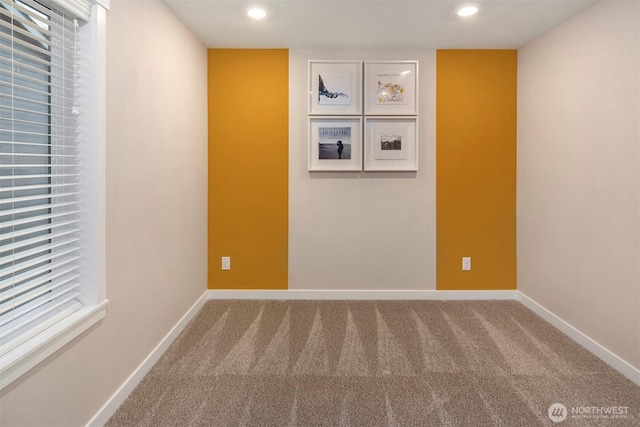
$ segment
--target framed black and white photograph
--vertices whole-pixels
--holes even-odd
[[[418,61],[367,61],[364,66],[365,80],[365,115],[418,115]]]
[[[309,64],[309,114],[338,115],[353,115],[362,113],[362,61],[315,61],[311,60]]]
[[[362,171],[362,119],[358,117],[309,117],[309,156],[308,171]]]
[[[418,150],[417,117],[365,117],[365,130],[364,171],[418,171]]]

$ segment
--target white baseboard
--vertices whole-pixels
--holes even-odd
[[[208,299],[250,299],[281,300],[516,300],[516,290],[500,291],[447,291],[425,290],[208,290]]]
[[[517,300],[576,342],[617,371],[636,384],[640,386],[640,370],[631,365],[580,331],[526,295],[517,290]]]
[[[207,300],[207,292],[205,292],[169,332],[117,390],[87,424],[87,427],[100,427],[104,425],[143,378],[194,316],[200,310]]]

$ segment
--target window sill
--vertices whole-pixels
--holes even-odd
[[[86,330],[105,317],[108,300],[104,301],[94,307],[84,308],[57,323],[24,344],[0,358],[0,391],[8,385]]]

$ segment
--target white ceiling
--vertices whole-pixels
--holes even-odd
[[[518,48],[594,4],[597,0],[483,0],[472,2],[448,0],[247,0],[163,0],[184,23],[210,48],[247,48],[374,49],[513,49]],[[467,4],[480,5],[480,11],[472,18],[460,18],[455,13],[458,7]],[[253,5],[261,5],[269,14],[261,21],[254,21],[246,16],[246,10]]]

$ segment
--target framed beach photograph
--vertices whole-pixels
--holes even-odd
[[[418,150],[417,117],[365,117],[365,128],[364,171],[418,171]]]
[[[311,116],[315,114],[332,115],[354,115],[362,113],[362,61],[318,61],[310,60],[309,65],[309,107],[308,112]]]
[[[362,171],[362,121],[361,117],[309,117],[309,154],[308,171]]]
[[[364,66],[365,80],[365,94],[364,98],[366,115],[418,115],[418,61],[367,61]]]

